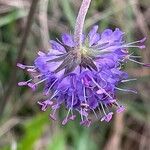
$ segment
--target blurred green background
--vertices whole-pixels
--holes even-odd
[[[65,32],[69,32],[73,33],[75,20],[82,0],[33,0],[33,2],[30,0],[0,0],[0,150],[150,150],[150,69],[147,69],[133,63],[129,63],[124,66],[124,69],[129,72],[131,77],[136,77],[137,80],[122,86],[135,88],[139,91],[137,95],[120,92],[118,94],[118,98],[127,108],[125,112],[114,116],[112,121],[109,123],[104,123],[97,120],[92,124],[90,128],[81,127],[78,120],[69,123],[65,126],[61,125],[60,121],[66,113],[66,111],[63,107],[58,114],[59,121],[54,122],[48,118],[49,111],[42,113],[37,105],[37,101],[43,98],[42,94],[40,89],[33,93],[29,88],[24,88],[17,87],[16,83],[22,80],[28,79],[30,77],[24,71],[17,69],[14,65],[16,61],[21,61],[26,64],[32,64],[38,50],[47,50],[49,46],[48,40],[59,38],[59,35]],[[126,34],[126,41],[134,41],[147,36],[146,49],[139,51],[134,49],[130,49],[131,53],[135,50],[135,54],[142,55],[141,61],[150,63],[150,0],[93,0],[87,15],[85,23],[85,31],[87,32],[91,25],[98,24],[100,28],[100,31],[108,27],[114,29],[117,27],[121,28]],[[28,16],[30,10],[30,16]]]

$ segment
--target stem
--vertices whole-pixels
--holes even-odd
[[[23,55],[25,50],[26,44],[30,31],[33,20],[34,15],[36,10],[37,5],[39,0],[32,0],[31,6],[29,12],[26,25],[23,36],[18,52],[16,60],[14,64],[13,63],[13,67],[10,77],[9,85],[5,92],[1,101],[0,102],[0,118],[3,114],[3,110],[4,111],[6,105],[10,99],[10,97],[15,88],[13,88],[17,85],[16,84],[17,68],[16,65],[19,61],[20,63],[23,58]]]
[[[74,40],[77,45],[77,49],[78,48],[82,45],[82,39],[83,27],[85,19],[88,9],[90,5],[91,0],[83,0],[78,14],[76,21],[74,35]]]
[[[48,4],[49,0],[40,0],[39,13],[40,26],[41,38],[44,49],[47,50],[50,48],[49,43],[50,42],[48,42],[50,38],[49,37],[48,22],[48,13],[47,15],[48,8]]]

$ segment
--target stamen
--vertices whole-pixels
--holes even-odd
[[[69,120],[68,117],[70,113],[70,108],[69,110],[66,117],[65,118],[62,122],[62,125],[65,125],[68,121]]]
[[[90,106],[86,103],[82,103],[80,104],[83,109],[84,107],[84,109],[89,107]]]
[[[73,120],[71,121],[75,120],[76,117],[77,116],[72,114],[69,118],[69,120]]]
[[[102,102],[100,102],[101,107],[103,111],[104,115],[106,115],[105,109],[104,108]]]
[[[125,109],[126,108],[122,105],[119,105],[116,101],[114,104],[115,105],[118,107],[116,111],[118,113],[120,113],[124,111]]]
[[[55,115],[56,111],[55,113],[56,109],[55,111],[54,109],[53,114],[50,114],[50,118],[54,120],[55,122],[57,120]]]
[[[109,112],[106,117],[105,120],[107,122],[109,122],[112,118],[113,112]]]
[[[100,73],[100,77],[105,83],[106,84],[102,87],[106,87],[107,85],[107,81],[106,80],[102,78],[101,74]]]
[[[36,88],[36,85],[32,83],[29,83],[27,84],[34,92]]]
[[[33,92],[35,90],[37,85],[45,81],[46,80],[48,79],[46,77],[45,79],[38,81],[40,82],[34,83],[27,83],[28,86],[33,89]]]
[[[84,86],[83,89],[84,99],[85,103],[87,103],[86,96],[86,88]]]
[[[52,100],[59,92],[60,91],[55,91],[51,97],[50,100]]]
[[[22,68],[20,69],[25,69],[27,67],[25,65],[18,63],[17,62],[17,67]]]
[[[122,67],[122,65],[119,61],[117,65],[116,63],[116,66],[120,71]],[[119,65],[119,66],[118,67],[118,65]]]
[[[137,43],[141,43],[145,42],[146,38],[145,36],[143,39],[129,43],[128,44],[128,45],[132,45]]]
[[[142,66],[149,67],[150,67],[150,64],[145,64]]]
[[[109,42],[104,42],[106,43],[102,42],[101,43],[99,42],[95,45],[91,47],[94,49],[104,49],[110,46]]]
[[[41,51],[39,51],[38,54],[40,56],[45,56],[45,53]]]
[[[115,89],[126,92],[131,92],[137,94],[137,91],[130,89],[124,89],[116,87],[115,88]]]
[[[62,125],[65,125],[68,121],[69,119],[74,120],[75,119],[75,115],[71,114],[73,115],[71,117],[69,117],[70,111],[73,112],[71,110],[73,109],[73,105],[74,97],[74,93],[72,93],[72,99],[71,106],[68,111],[67,115],[63,121],[62,120]]]
[[[44,75],[40,74],[38,75],[33,78],[38,78]]]
[[[102,91],[104,91],[105,94],[109,97],[113,99],[111,95],[104,90],[106,89],[104,89],[92,78],[91,78],[94,84]]]
[[[83,118],[82,107],[80,111],[81,120],[83,121]]]
[[[102,114],[102,113],[100,109],[100,107],[98,107],[98,110],[100,115],[99,120],[101,118]]]
[[[123,45],[119,48],[136,48],[145,49],[145,45],[138,46],[134,45]]]
[[[27,85],[27,84],[26,80],[25,82],[21,81],[23,82],[18,82],[18,86],[22,86]]]
[[[96,91],[97,94],[101,94],[105,93],[105,90],[104,89],[100,89]]]
[[[108,114],[110,112],[108,107],[106,103],[105,105],[104,105],[107,111]]]
[[[46,111],[47,107],[53,104],[53,102],[49,100],[46,100],[42,102],[38,101],[37,103],[42,106],[41,110],[44,111]]]
[[[123,106],[119,106],[121,107],[117,107],[119,108],[115,111],[118,113],[120,113],[124,111],[125,109],[125,107]]]
[[[125,82],[136,81],[138,79],[134,78],[132,79],[123,80],[120,82],[124,83]]]
[[[103,110],[104,114],[105,115],[101,118],[101,122],[102,121],[106,120],[104,121],[109,122],[112,118],[113,112],[109,112],[107,115],[106,113],[102,103],[100,102],[102,110]]]
[[[49,78],[43,78],[45,79],[38,81],[40,82],[35,83],[35,85],[37,85],[43,82]]]
[[[99,48],[97,52],[99,51],[99,54],[107,52],[105,53],[109,52],[107,53],[112,52],[117,49],[122,48],[134,48],[132,47],[137,48],[144,49],[145,47],[145,45],[139,45],[141,46],[135,45],[132,44],[137,43],[142,43],[140,42],[144,40],[141,40],[139,41],[134,42],[130,43],[124,44],[117,46],[119,45],[109,45],[108,47],[104,48]]]
[[[82,82],[85,86],[89,87],[89,81],[85,78],[84,78],[81,80]]]
[[[98,119],[98,117],[94,109],[92,109],[93,112],[96,118]]]
[[[17,63],[17,67],[22,68],[20,69],[31,68],[35,68],[35,66],[30,66],[24,65],[20,63]]]
[[[51,85],[48,89],[45,94],[48,95],[48,94],[50,90],[53,86],[58,80],[57,78]]]
[[[128,58],[128,60],[129,60],[136,63],[141,65],[145,65],[146,64],[141,62]]]
[[[57,104],[52,106],[51,109],[52,107],[53,112],[54,113],[50,114],[50,118],[56,121],[57,120],[55,114],[56,114],[56,110],[61,106],[57,103]],[[50,100],[51,100],[51,99],[50,98]]]
[[[140,56],[130,55],[130,58],[143,58]]]
[[[80,125],[83,125],[89,127],[91,124],[91,120],[87,118],[87,119],[80,122]]]
[[[98,109],[101,116],[102,113],[100,107],[98,107]]]
[[[28,72],[36,72],[36,71],[35,67],[34,69],[27,69]]]
[[[18,83],[19,86],[23,86],[26,85],[31,81],[33,80],[31,79],[27,80],[29,81],[23,81]]]
[[[81,111],[79,111],[81,116],[81,120],[80,124],[83,125],[85,125],[85,123],[88,119],[89,121],[88,116],[88,112],[87,114],[88,109],[84,108],[82,110],[82,106],[80,110]],[[85,117],[86,120],[85,121],[83,117]]]

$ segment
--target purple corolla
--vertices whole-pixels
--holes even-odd
[[[50,117],[54,120],[56,120],[56,112],[63,104],[68,109],[67,114],[62,123],[64,125],[69,121],[76,119],[76,114],[79,113],[81,118],[80,124],[86,126],[90,126],[92,119],[89,114],[93,113],[98,120],[108,122],[111,120],[114,113],[114,108],[117,113],[124,111],[125,107],[120,104],[117,99],[116,92],[117,90],[136,93],[136,91],[129,89],[122,89],[117,86],[123,82],[130,81],[126,72],[122,71],[122,64],[131,61],[143,65],[147,65],[134,59],[137,57],[129,53],[128,48],[137,48],[141,49],[145,48],[144,42],[145,38],[141,40],[130,43],[126,43],[123,38],[125,34],[117,28],[113,32],[110,28],[105,30],[101,33],[98,33],[98,26],[94,25],[87,35],[83,34],[82,39],[82,46],[78,47],[78,55],[75,50],[77,43],[75,43],[72,35],[66,33],[62,35],[60,40],[56,41],[50,40],[51,47],[47,53],[40,51],[39,50],[38,55],[34,62],[33,66],[28,66],[18,63],[17,66],[23,69],[27,69],[27,71],[32,73],[33,75],[32,79],[18,83],[19,86],[23,86],[26,85],[35,90],[40,83],[44,83],[44,88],[43,92],[48,98],[43,101],[39,101],[38,103],[41,107],[42,111],[46,111],[47,109],[51,109]],[[78,56],[80,54],[80,59]]]

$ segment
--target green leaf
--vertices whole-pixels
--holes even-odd
[[[50,143],[47,149],[48,150],[66,150],[65,145],[65,139],[64,132],[61,131],[59,132],[52,138]]]
[[[30,121],[26,122],[24,128],[25,126],[25,134],[19,144],[19,149],[24,150],[32,150],[33,148],[33,146],[35,143],[41,136],[43,132],[43,130],[46,124],[49,123],[48,116],[47,118],[47,113],[43,113],[41,114],[40,114],[31,119]]]
[[[0,27],[4,26],[16,20],[26,16],[27,14],[28,13],[22,10],[13,10],[13,11],[4,16],[0,18]]]
[[[62,7],[65,15],[67,19],[68,20],[70,25],[72,28],[73,29],[74,29],[75,23],[75,17],[74,12],[73,12],[69,2],[69,0],[60,0],[61,2]]]
[[[90,138],[90,132],[88,130],[84,130],[80,136],[78,140],[77,146],[77,150],[96,150],[96,147],[94,141],[93,143],[93,139]]]

